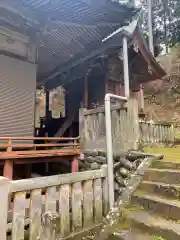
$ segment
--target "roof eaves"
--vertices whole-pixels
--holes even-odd
[[[140,16],[140,14],[137,14],[134,18],[130,23],[128,26],[124,26],[119,28],[115,31],[113,32],[101,41],[104,42],[108,41],[111,37],[112,38],[118,34],[125,35],[129,37],[132,36],[132,35],[134,32],[138,24]]]

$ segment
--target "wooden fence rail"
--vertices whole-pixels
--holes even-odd
[[[68,236],[73,236],[79,233],[83,234],[100,226],[103,218],[108,213],[107,168],[105,164],[100,170],[81,172],[72,174],[68,174],[24,180],[12,181],[2,177],[0,179],[0,197],[1,201],[0,216],[0,220],[1,240],[6,240],[10,239],[15,240],[37,240],[35,239],[52,240],[61,239]]]
[[[35,149],[40,147],[43,148],[47,148],[57,147],[55,148],[62,147],[70,147],[74,148],[79,147],[79,137],[71,138],[73,137],[30,137],[26,136],[28,137],[0,137],[0,149],[5,149],[7,150],[9,148],[18,150],[19,149],[29,149],[27,148]]]
[[[172,124],[164,123],[157,123],[144,121],[140,121],[139,123],[140,131],[140,142],[146,145],[160,144],[164,145],[165,144],[173,144],[175,139],[174,133],[173,126]]]
[[[126,150],[134,148],[135,149],[137,148],[139,136],[138,109],[137,101],[133,99],[129,99],[128,103],[122,103],[116,104],[111,106],[111,116],[112,128],[113,150],[114,152],[118,152],[120,150]],[[79,116],[79,129],[81,141],[81,147],[86,150],[90,150],[97,149],[106,150],[106,140],[105,117],[105,111],[104,107],[97,107],[99,108],[89,110],[85,109],[80,109]]]

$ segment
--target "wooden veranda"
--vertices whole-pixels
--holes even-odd
[[[27,166],[24,176],[29,177],[31,176],[31,170],[32,164],[42,163],[46,163],[46,166],[48,169],[48,162],[55,162],[66,161],[70,162],[72,172],[78,172],[78,162],[77,158],[78,158],[80,154],[79,141],[79,137],[75,138],[51,138],[47,137],[43,138],[39,137],[0,137],[0,150],[1,148],[0,157],[0,165],[3,166],[3,175],[9,179],[13,179],[14,175],[14,170],[16,165],[23,165]],[[33,143],[34,140],[37,143]],[[47,168],[47,174],[48,170]]]

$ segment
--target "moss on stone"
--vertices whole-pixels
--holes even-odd
[[[129,205],[125,206],[125,210],[127,210],[131,212],[136,212],[143,211],[144,210],[143,206],[131,205],[130,203]]]
[[[157,236],[155,235],[151,237],[151,240],[166,240],[160,236]]]
[[[175,147],[170,148],[172,147],[156,147],[148,148],[144,148],[144,152],[146,152],[158,154],[163,153],[164,155],[164,161],[166,161],[180,163],[180,147],[178,146],[173,146]]]

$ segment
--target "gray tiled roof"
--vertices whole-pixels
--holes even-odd
[[[33,21],[35,27],[40,30],[40,35],[38,45],[38,80],[41,81],[53,73],[57,72],[68,64],[72,63],[85,56],[87,56],[102,46],[103,44],[102,40],[110,34],[126,24],[138,10],[130,6],[107,0],[7,0],[12,6],[20,12],[22,16]]]

